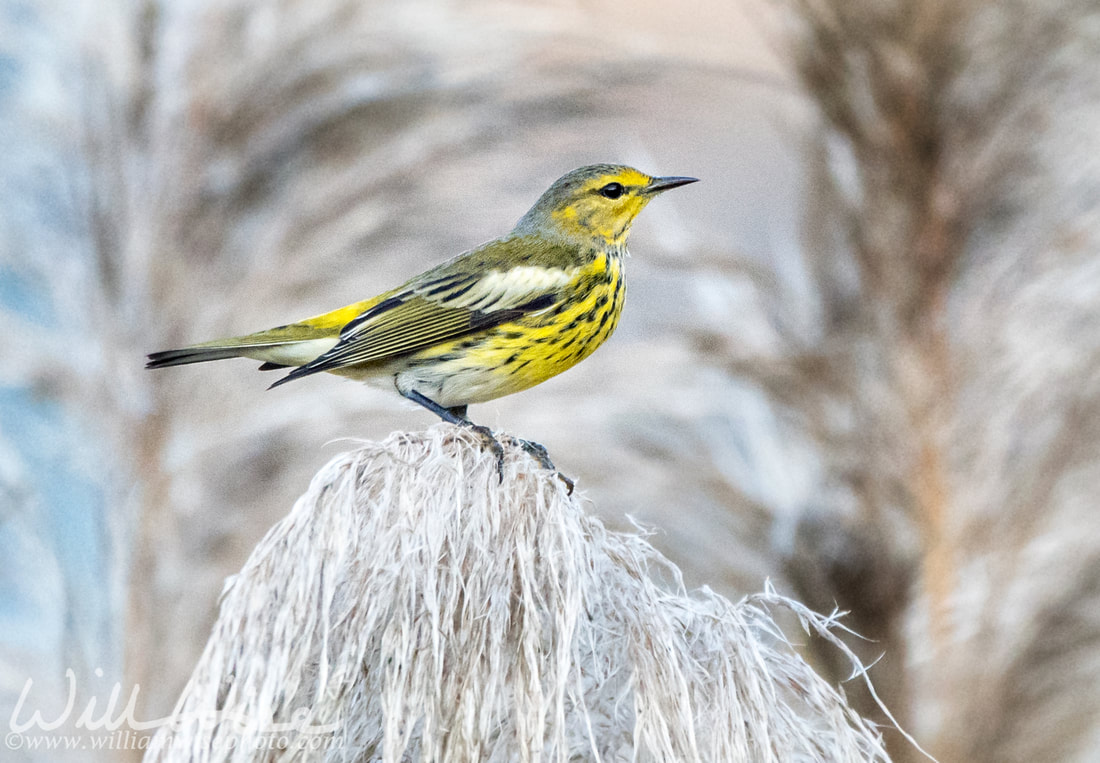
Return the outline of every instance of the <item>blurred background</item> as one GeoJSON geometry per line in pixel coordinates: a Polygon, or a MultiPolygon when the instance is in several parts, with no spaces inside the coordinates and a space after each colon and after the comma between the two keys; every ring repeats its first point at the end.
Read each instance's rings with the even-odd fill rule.
{"type": "MultiPolygon", "coordinates": [[[[682,567],[689,586],[708,585],[734,598],[772,583],[821,612],[840,608],[881,694],[905,728],[942,761],[1095,760],[1100,744],[1100,62],[1100,12],[1085,0],[684,0],[96,0],[0,0],[0,587],[0,718],[7,719],[33,679],[20,718],[59,716],[71,694],[77,709],[121,686],[117,716],[136,685],[133,718],[168,714],[206,640],[223,583],[329,458],[359,441],[432,424],[432,417],[386,393],[325,376],[264,392],[271,379],[244,360],[145,373],[144,353],[283,323],[370,296],[443,259],[507,231],[554,179],[582,163],[613,161],[703,181],[651,204],[634,229],[626,310],[616,336],[586,363],[534,390],[472,409],[476,421],[542,442],[608,525],[652,528],[652,542],[682,567]]],[[[804,651],[822,673],[842,683],[848,667],[811,639],[804,651]]],[[[857,709],[882,719],[856,681],[841,684],[857,709]]],[[[886,729],[895,760],[918,760],[918,753],[886,729]]],[[[60,754],[22,749],[0,758],[56,760],[60,754]]],[[[109,751],[73,759],[131,759],[138,753],[109,751]]]]}

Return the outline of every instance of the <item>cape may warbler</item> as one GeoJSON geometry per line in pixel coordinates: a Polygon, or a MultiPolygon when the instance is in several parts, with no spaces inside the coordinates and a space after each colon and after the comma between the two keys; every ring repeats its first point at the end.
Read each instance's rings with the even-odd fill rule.
{"type": "Polygon", "coordinates": [[[234,357],[262,360],[261,370],[298,366],[271,386],[323,371],[363,380],[380,379],[394,384],[398,392],[448,421],[468,425],[466,407],[532,387],[584,360],[611,335],[619,320],[624,298],[623,258],[632,222],[649,201],[661,192],[696,181],[687,177],[651,177],[628,166],[601,164],[579,168],[558,179],[508,234],[453,258],[380,295],[306,320],[243,336],[218,340],[149,355],[149,369],[234,357]]]}

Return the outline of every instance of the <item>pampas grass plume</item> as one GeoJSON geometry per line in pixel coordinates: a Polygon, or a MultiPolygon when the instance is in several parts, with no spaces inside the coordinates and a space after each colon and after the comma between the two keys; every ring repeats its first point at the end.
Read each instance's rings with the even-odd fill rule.
{"type": "Polygon", "coordinates": [[[837,624],[771,592],[734,603],[706,589],[688,594],[676,569],[639,535],[609,532],[559,480],[506,438],[505,482],[498,484],[495,460],[467,431],[440,424],[421,434],[400,434],[335,457],[320,471],[288,516],[272,528],[226,587],[214,631],[174,712],[174,723],[159,730],[145,759],[155,761],[333,760],[428,761],[642,760],[647,761],[887,761],[879,732],[849,708],[841,694],[813,672],[788,643],[769,612],[778,607],[793,611],[805,628],[845,648],[832,632],[837,624]]]}

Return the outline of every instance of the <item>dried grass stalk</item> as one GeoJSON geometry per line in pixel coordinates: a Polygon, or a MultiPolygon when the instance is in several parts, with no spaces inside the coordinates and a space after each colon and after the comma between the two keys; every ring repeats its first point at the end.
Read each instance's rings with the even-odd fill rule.
{"type": "Polygon", "coordinates": [[[733,603],[709,590],[686,593],[678,571],[639,535],[608,532],[552,474],[540,469],[514,442],[506,441],[505,480],[498,485],[495,460],[472,434],[441,424],[421,434],[400,434],[336,457],[318,473],[291,513],[262,539],[240,573],[228,582],[212,636],[176,708],[174,725],[160,729],[146,759],[157,761],[352,760],[510,761],[515,760],[841,761],[888,760],[878,731],[848,707],[842,694],[819,677],[790,646],[768,611],[777,606],[793,611],[806,629],[846,649],[832,631],[837,624],[771,592],[733,603]]]}

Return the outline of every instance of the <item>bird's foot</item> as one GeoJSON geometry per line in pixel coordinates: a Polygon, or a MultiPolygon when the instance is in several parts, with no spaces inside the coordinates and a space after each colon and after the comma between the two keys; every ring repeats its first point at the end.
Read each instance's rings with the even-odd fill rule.
{"type": "Polygon", "coordinates": [[[463,425],[466,426],[481,437],[485,445],[495,454],[497,462],[497,471],[499,483],[503,483],[504,450],[502,445],[496,438],[491,429],[485,426],[474,424],[466,420],[463,425]]]}
{"type": "Polygon", "coordinates": [[[557,470],[550,458],[547,449],[542,445],[538,443],[526,440],[520,439],[519,442],[523,450],[533,457],[539,464],[542,468],[555,472],[558,478],[566,485],[568,494],[571,495],[575,485],[574,481],[557,470]]]}
{"type": "Polygon", "coordinates": [[[543,468],[556,471],[556,468],[549,456],[547,449],[542,445],[536,442],[520,439],[519,438],[518,442],[524,451],[533,457],[543,468]]]}

